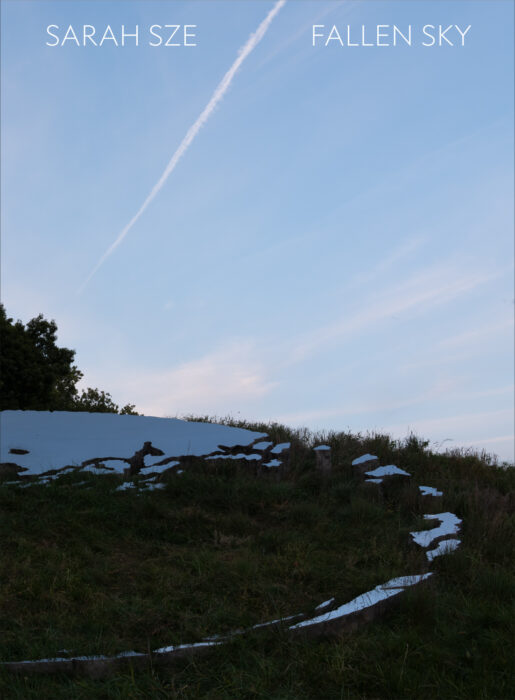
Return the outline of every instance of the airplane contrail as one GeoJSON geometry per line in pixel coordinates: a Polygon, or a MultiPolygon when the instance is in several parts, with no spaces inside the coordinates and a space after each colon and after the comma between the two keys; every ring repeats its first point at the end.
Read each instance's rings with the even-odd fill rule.
{"type": "Polygon", "coordinates": [[[187,132],[165,169],[163,173],[137,212],[101,257],[86,279],[78,290],[80,294],[101,266],[120,244],[133,226],[156,196],[180,160],[227,91],[234,77],[244,61],[254,49],[264,36],[273,20],[287,0],[277,0],[272,9],[240,50],[237,57],[216,88],[211,98],[197,119],[187,132]]]}

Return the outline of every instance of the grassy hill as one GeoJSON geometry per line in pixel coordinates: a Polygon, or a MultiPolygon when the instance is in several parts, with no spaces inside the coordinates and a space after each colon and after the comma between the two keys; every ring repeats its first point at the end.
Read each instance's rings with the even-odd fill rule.
{"type": "Polygon", "coordinates": [[[170,475],[162,489],[117,491],[121,475],[65,474],[58,481],[24,487],[0,484],[0,520],[2,548],[0,603],[0,660],[40,659],[66,654],[115,654],[127,650],[146,651],[167,645],[198,641],[207,636],[226,633],[297,613],[311,613],[320,602],[333,597],[341,604],[393,577],[430,571],[435,573],[428,583],[407,592],[394,610],[375,622],[339,637],[310,639],[291,636],[282,625],[237,635],[201,656],[180,660],[168,668],[150,666],[146,671],[128,670],[100,680],[79,677],[14,675],[0,668],[0,698],[174,698],[181,699],[264,698],[296,700],[319,698],[514,698],[515,578],[515,469],[497,465],[487,454],[453,452],[436,455],[416,436],[399,443],[382,435],[313,434],[305,430],[227,420],[232,425],[267,433],[274,442],[291,441],[290,472],[281,482],[272,475],[257,479],[247,464],[223,459],[211,464],[198,458],[180,475],[170,475]],[[430,527],[422,515],[450,511],[462,519],[459,550],[428,562],[424,550],[414,544],[408,533],[430,527]],[[394,464],[412,474],[411,479],[391,479],[379,486],[368,484],[353,471],[351,461],[366,452],[379,456],[380,464],[394,464]],[[313,446],[323,442],[331,447],[333,473],[326,479],[316,472],[313,446]],[[444,493],[440,499],[421,496],[418,485],[433,485],[444,493]]]}

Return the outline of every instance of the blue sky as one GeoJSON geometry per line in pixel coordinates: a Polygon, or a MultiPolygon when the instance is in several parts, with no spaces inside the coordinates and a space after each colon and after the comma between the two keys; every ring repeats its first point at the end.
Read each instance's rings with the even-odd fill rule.
{"type": "Polygon", "coordinates": [[[444,447],[473,446],[513,461],[513,3],[503,0],[445,2],[288,0],[234,78],[228,90],[154,200],[81,291],[92,270],[142,204],[248,38],[275,4],[266,0],[192,0],[185,2],[2,0],[2,299],[10,315],[25,321],[40,313],[58,322],[60,344],[73,348],[86,385],[104,388],[119,403],[133,402],[146,415],[216,414],[277,421],[314,428],[387,431],[399,439],[413,431],[444,447]],[[379,24],[413,27],[414,44],[384,47],[312,46],[312,24],[371,31],[379,24]],[[140,46],[45,46],[49,24],[76,27],[140,27],[140,46]],[[151,47],[145,44],[149,25],[196,24],[196,47],[151,47]],[[421,47],[420,34],[424,24],[471,26],[463,46],[421,47]]]}

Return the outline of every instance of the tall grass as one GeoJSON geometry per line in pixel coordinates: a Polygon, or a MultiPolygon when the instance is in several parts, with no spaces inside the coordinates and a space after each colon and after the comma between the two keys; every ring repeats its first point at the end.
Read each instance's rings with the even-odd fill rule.
{"type": "Polygon", "coordinates": [[[266,698],[291,700],[319,698],[513,698],[515,619],[515,472],[482,453],[451,451],[435,454],[420,437],[395,442],[389,436],[318,433],[227,418],[216,421],[268,433],[275,442],[291,441],[291,471],[283,482],[255,478],[233,461],[194,462],[189,471],[168,481],[166,489],[152,493],[116,492],[117,476],[87,477],[89,487],[75,487],[76,476],[63,477],[60,483],[23,489],[0,485],[0,520],[2,548],[0,603],[0,653],[3,660],[53,656],[63,647],[80,654],[141,650],[190,641],[309,609],[332,596],[342,603],[393,576],[428,570],[424,552],[410,541],[409,531],[429,526],[422,513],[451,511],[463,519],[460,549],[437,559],[429,567],[436,574],[428,587],[410,590],[397,610],[375,624],[336,639],[307,640],[291,638],[284,629],[260,630],[241,636],[197,659],[177,662],[173,668],[123,673],[102,681],[77,678],[14,676],[0,670],[0,698],[170,698],[185,699],[266,698]],[[367,451],[377,455],[382,464],[393,463],[413,474],[411,481],[393,481],[381,492],[365,485],[352,473],[351,460],[367,451]],[[314,471],[313,446],[324,442],[332,447],[333,475],[327,480],[314,471]],[[445,492],[442,498],[421,497],[417,485],[434,485],[445,492]]]}

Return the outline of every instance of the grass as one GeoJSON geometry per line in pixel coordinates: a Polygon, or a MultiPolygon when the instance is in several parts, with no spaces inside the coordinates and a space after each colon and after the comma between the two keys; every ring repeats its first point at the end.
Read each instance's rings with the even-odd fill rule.
{"type": "Polygon", "coordinates": [[[200,460],[179,477],[171,478],[163,490],[149,493],[115,492],[117,476],[68,475],[56,483],[21,489],[0,485],[0,535],[2,543],[0,606],[0,659],[11,660],[51,657],[62,649],[81,654],[145,651],[166,645],[189,642],[313,608],[331,596],[342,603],[395,576],[429,570],[423,550],[410,542],[409,531],[428,527],[421,514],[448,510],[463,518],[462,545],[455,553],[437,558],[429,568],[437,574],[429,585],[411,590],[396,610],[377,623],[337,639],[304,640],[290,638],[283,629],[254,631],[191,661],[178,661],[173,668],[123,673],[101,681],[77,678],[16,676],[0,671],[0,698],[168,698],[187,699],[264,698],[296,700],[311,698],[500,698],[514,698],[513,643],[515,636],[515,469],[500,468],[489,455],[469,453],[433,454],[424,442],[414,437],[400,443],[381,435],[318,434],[224,419],[232,424],[266,432],[276,441],[291,440],[291,471],[286,480],[256,479],[231,460],[206,467],[200,460]],[[380,456],[380,464],[393,463],[414,475],[410,482],[392,480],[382,495],[352,475],[351,460],[366,451],[380,456]],[[334,472],[330,479],[321,479],[314,470],[313,444],[331,444],[334,472]],[[442,499],[421,498],[417,484],[436,486],[445,492],[442,499]],[[87,488],[73,485],[87,477],[87,488]]]}

